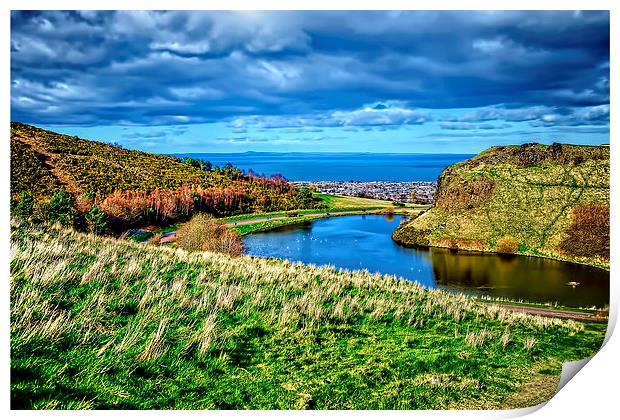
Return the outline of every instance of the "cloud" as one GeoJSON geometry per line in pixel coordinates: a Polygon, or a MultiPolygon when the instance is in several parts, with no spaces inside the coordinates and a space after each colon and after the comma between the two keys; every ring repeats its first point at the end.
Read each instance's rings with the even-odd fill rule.
{"type": "Polygon", "coordinates": [[[472,108],[477,116],[452,122],[531,121],[536,124],[571,124],[579,120],[601,122],[584,110],[609,104],[609,12],[533,11],[474,12],[468,11],[308,11],[304,12],[136,11],[15,11],[11,13],[11,119],[38,124],[109,125],[151,125],[188,124],[245,119],[257,127],[380,127],[423,124],[433,118],[427,109],[472,108]],[[557,115],[554,121],[544,121],[538,108],[557,115]],[[560,110],[569,108],[574,115],[567,118],[560,110]]]}
{"type": "Polygon", "coordinates": [[[448,122],[441,122],[440,125],[441,128],[447,130],[490,130],[510,128],[512,126],[509,124],[496,124],[480,123],[458,122],[446,121],[448,122]]]}
{"type": "Polygon", "coordinates": [[[237,118],[231,121],[229,125],[233,130],[242,127],[251,127],[261,129],[275,129],[286,128],[288,132],[305,132],[322,131],[319,127],[342,127],[349,128],[353,127],[386,126],[419,125],[432,120],[431,116],[427,113],[416,109],[411,109],[401,102],[382,102],[373,104],[365,105],[361,108],[347,111],[338,110],[332,112],[290,116],[286,115],[272,116],[250,116],[237,118]]]}
{"type": "Polygon", "coordinates": [[[144,131],[138,131],[125,128],[122,138],[131,142],[149,140],[162,140],[175,139],[187,132],[188,127],[184,126],[172,126],[164,129],[155,129],[144,131]]]}
{"type": "MultiPolygon", "coordinates": [[[[465,113],[458,117],[449,117],[440,126],[445,129],[465,129],[469,127],[481,129],[486,128],[479,122],[494,121],[521,122],[528,122],[534,127],[552,126],[609,125],[609,118],[610,106],[606,104],[597,106],[583,107],[574,107],[570,108],[562,107],[539,106],[520,108],[494,107],[481,108],[465,113]]],[[[490,125],[486,127],[497,128],[490,125]]]]}

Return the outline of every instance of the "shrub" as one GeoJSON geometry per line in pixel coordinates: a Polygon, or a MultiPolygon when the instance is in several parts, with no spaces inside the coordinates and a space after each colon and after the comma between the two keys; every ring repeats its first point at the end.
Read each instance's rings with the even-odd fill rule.
{"type": "Polygon", "coordinates": [[[135,225],[186,220],[195,212],[205,211],[220,216],[247,213],[254,210],[263,212],[282,211],[304,207],[320,207],[320,203],[312,199],[312,190],[299,188],[289,183],[281,176],[266,177],[243,173],[229,164],[222,169],[212,170],[209,162],[191,158],[182,161],[175,157],[117,148],[103,143],[55,133],[19,123],[11,123],[11,195],[16,196],[22,191],[30,191],[37,201],[41,198],[49,199],[60,186],[57,177],[70,181],[73,187],[71,192],[76,200],[74,206],[79,214],[85,214],[95,202],[106,215],[111,226],[115,228],[124,228],[135,225]],[[33,150],[31,144],[37,144],[37,151],[33,150]]]}
{"type": "Polygon", "coordinates": [[[313,198],[312,191],[309,187],[305,186],[302,186],[297,194],[297,199],[299,202],[300,207],[304,208],[309,207],[311,207],[313,203],[313,198]]]}
{"type": "Polygon", "coordinates": [[[104,213],[99,208],[97,205],[93,205],[91,209],[85,214],[85,218],[89,228],[93,232],[99,234],[104,233],[107,229],[107,221],[104,213]]]}
{"type": "Polygon", "coordinates": [[[565,232],[566,236],[560,245],[560,249],[567,254],[574,256],[582,256],[586,257],[595,256],[601,256],[608,259],[610,255],[610,207],[606,204],[587,204],[573,207],[571,214],[571,223],[565,232]]]}
{"type": "Polygon", "coordinates": [[[53,222],[57,222],[66,227],[72,226],[75,222],[77,217],[77,212],[73,205],[73,200],[70,194],[63,188],[62,188],[54,194],[49,204],[48,213],[48,221],[53,222]]]}
{"type": "Polygon", "coordinates": [[[244,251],[244,246],[240,236],[236,233],[230,230],[221,222],[216,220],[210,215],[204,213],[200,213],[193,216],[191,220],[183,225],[177,232],[177,245],[180,247],[189,251],[209,251],[227,254],[234,257],[242,255],[244,251]]]}
{"type": "Polygon", "coordinates": [[[161,241],[162,237],[162,234],[160,233],[154,235],[148,239],[148,243],[151,245],[159,245],[161,241]]]}
{"type": "Polygon", "coordinates": [[[286,211],[285,214],[288,217],[295,217],[299,216],[299,213],[300,212],[291,210],[292,211],[286,211]]]}
{"type": "Polygon", "coordinates": [[[42,199],[34,201],[33,209],[32,220],[38,223],[44,222],[48,220],[49,206],[50,202],[49,199],[42,199]]]}
{"type": "Polygon", "coordinates": [[[16,217],[26,220],[30,218],[33,214],[34,198],[29,192],[26,191],[21,193],[18,201],[14,208],[13,213],[16,217]]]}
{"type": "Polygon", "coordinates": [[[495,252],[503,254],[512,254],[516,253],[518,249],[518,245],[516,241],[511,237],[506,236],[499,239],[498,240],[495,247],[495,252]]]}

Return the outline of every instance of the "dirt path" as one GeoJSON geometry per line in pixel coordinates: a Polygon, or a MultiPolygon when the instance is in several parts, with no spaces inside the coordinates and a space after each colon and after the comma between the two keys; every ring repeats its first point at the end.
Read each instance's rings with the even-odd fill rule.
{"type": "Polygon", "coordinates": [[[46,150],[34,139],[19,135],[17,139],[34,150],[37,153],[43,157],[43,162],[48,166],[53,177],[57,180],[59,184],[63,185],[68,192],[75,195],[81,193],[81,189],[76,184],[71,177],[50,162],[57,157],[57,154],[51,153],[46,150]]]}
{"type": "Polygon", "coordinates": [[[496,303],[489,303],[510,311],[546,317],[550,317],[571,320],[581,322],[606,323],[608,322],[608,316],[597,316],[594,314],[581,311],[540,307],[532,307],[516,305],[496,303]]]}

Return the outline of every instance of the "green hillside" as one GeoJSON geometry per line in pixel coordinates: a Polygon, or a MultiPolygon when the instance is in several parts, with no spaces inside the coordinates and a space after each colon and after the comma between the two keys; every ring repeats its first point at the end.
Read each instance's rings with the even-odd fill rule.
{"type": "Polygon", "coordinates": [[[601,345],[606,326],[517,314],[461,296],[423,288],[416,283],[366,272],[349,272],[276,260],[205,253],[192,253],[66,231],[15,224],[11,225],[11,408],[16,409],[393,409],[504,408],[538,404],[554,395],[562,362],[591,356],[601,345]]]}
{"type": "Polygon", "coordinates": [[[204,187],[215,186],[232,181],[231,177],[202,170],[182,163],[175,157],[154,154],[133,150],[128,150],[104,143],[56,133],[20,123],[11,123],[11,157],[12,162],[11,191],[15,193],[24,190],[39,192],[44,186],[37,182],[38,176],[22,176],[17,172],[27,165],[45,172],[58,183],[66,186],[69,191],[80,192],[92,192],[105,196],[116,190],[131,190],[146,191],[158,188],[178,188],[186,184],[199,184],[204,187]],[[29,152],[26,158],[19,160],[19,156],[25,149],[29,152]]]}
{"type": "Polygon", "coordinates": [[[446,168],[439,178],[435,202],[431,209],[416,219],[398,228],[392,236],[395,241],[408,246],[434,246],[461,249],[542,255],[608,267],[609,263],[609,245],[610,155],[608,147],[587,146],[526,144],[522,146],[493,147],[471,159],[446,168]]]}
{"type": "Polygon", "coordinates": [[[12,207],[15,207],[25,193],[36,198],[33,214],[44,214],[53,195],[61,189],[68,191],[72,197],[75,214],[85,213],[95,205],[103,211],[110,222],[123,226],[153,223],[164,223],[189,217],[194,210],[207,211],[221,216],[259,211],[275,211],[302,208],[312,208],[318,205],[308,193],[300,195],[300,189],[281,178],[268,178],[245,175],[238,169],[228,165],[222,168],[212,168],[208,162],[129,150],[103,143],[60,134],[13,121],[11,125],[11,185],[12,207]]]}

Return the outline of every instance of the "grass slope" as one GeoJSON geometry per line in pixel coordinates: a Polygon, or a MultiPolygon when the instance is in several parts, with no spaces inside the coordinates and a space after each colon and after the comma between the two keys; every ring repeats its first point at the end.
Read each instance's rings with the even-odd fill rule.
{"type": "Polygon", "coordinates": [[[507,407],[519,400],[532,404],[550,396],[520,396],[532,381],[558,376],[561,362],[591,356],[601,346],[605,327],[509,313],[497,307],[439,291],[429,291],[416,284],[391,277],[249,257],[233,259],[213,254],[196,254],[71,232],[12,224],[11,229],[11,408],[82,409],[122,408],[127,409],[305,408],[416,409],[507,407]]]}
{"type": "Polygon", "coordinates": [[[571,221],[571,210],[578,206],[596,204],[609,205],[609,173],[610,169],[609,148],[604,147],[560,145],[548,146],[531,144],[522,146],[494,147],[471,159],[446,168],[439,179],[435,204],[429,211],[396,231],[393,236],[396,241],[406,245],[436,246],[485,251],[494,251],[500,238],[512,238],[516,243],[517,253],[549,256],[608,267],[608,259],[603,257],[581,258],[563,254],[559,246],[566,237],[571,221]]]}
{"type": "Polygon", "coordinates": [[[391,201],[367,198],[333,195],[321,193],[315,193],[313,197],[321,199],[328,208],[334,209],[349,210],[374,209],[393,206],[391,201]]]}
{"type": "Polygon", "coordinates": [[[232,182],[220,174],[202,170],[181,163],[174,157],[124,149],[103,143],[60,134],[15,122],[11,126],[11,192],[31,191],[37,195],[47,196],[50,190],[49,182],[64,186],[72,193],[94,192],[103,197],[117,190],[149,191],[158,188],[174,189],[191,183],[205,187],[224,185],[232,182]]]}

